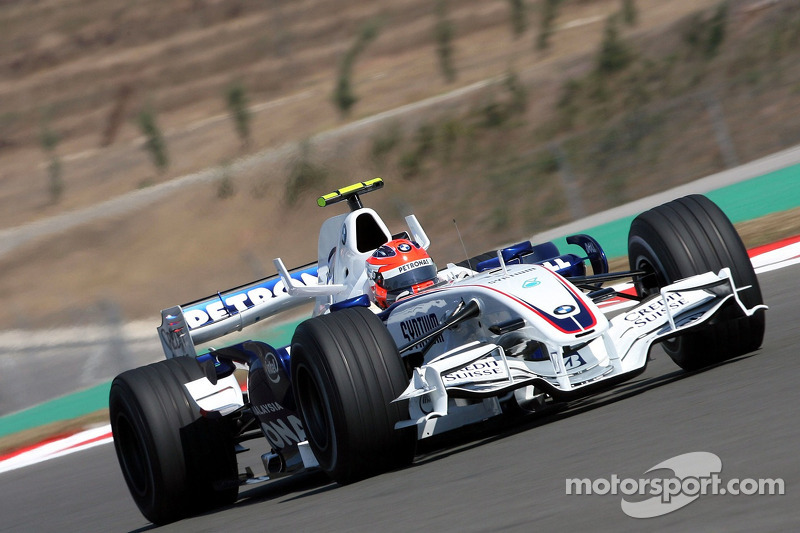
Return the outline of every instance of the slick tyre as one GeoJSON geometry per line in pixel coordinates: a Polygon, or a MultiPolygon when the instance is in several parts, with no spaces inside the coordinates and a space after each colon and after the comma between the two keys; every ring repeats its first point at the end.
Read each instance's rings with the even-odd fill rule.
{"type": "Polygon", "coordinates": [[[211,420],[197,416],[182,385],[208,375],[214,380],[213,371],[208,373],[196,360],[186,357],[178,357],[124,372],[112,381],[109,399],[109,410],[115,448],[122,472],[134,501],[147,519],[156,524],[163,524],[236,501],[238,491],[237,468],[234,445],[228,423],[225,419],[211,420]]]}
{"type": "Polygon", "coordinates": [[[291,366],[293,389],[310,446],[321,468],[335,481],[345,484],[407,465],[414,459],[416,428],[394,429],[395,423],[408,417],[407,405],[391,402],[407,387],[409,378],[395,344],[381,320],[366,308],[356,307],[309,319],[298,326],[292,339],[291,366]]]}
{"type": "MultiPolygon", "coordinates": [[[[669,202],[641,214],[632,221],[628,239],[629,264],[632,270],[641,270],[648,273],[634,284],[640,297],[655,294],[665,285],[690,276],[729,267],[737,287],[750,287],[739,293],[741,300],[749,308],[763,303],[759,283],[745,248],[733,225],[715,203],[700,195],[692,195],[669,202]]],[[[745,317],[734,303],[722,310],[708,325],[664,342],[664,350],[682,369],[691,370],[702,368],[755,350],[762,345],[765,327],[765,315],[761,311],[750,317],[745,317]]]]}

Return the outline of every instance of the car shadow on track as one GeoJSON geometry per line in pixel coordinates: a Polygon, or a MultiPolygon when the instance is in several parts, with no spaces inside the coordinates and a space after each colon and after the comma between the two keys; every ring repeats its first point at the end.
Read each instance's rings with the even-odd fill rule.
{"type": "MultiPolygon", "coordinates": [[[[312,471],[268,481],[260,484],[256,484],[240,489],[238,501],[233,504],[213,509],[188,518],[189,520],[213,515],[230,510],[263,503],[297,494],[283,501],[289,501],[309,495],[327,491],[339,486],[330,480],[322,471],[312,471]]],[[[157,530],[161,527],[155,524],[150,524],[143,527],[129,531],[129,533],[142,533],[157,530]]],[[[168,528],[173,524],[168,524],[168,528]]]]}
{"type": "MultiPolygon", "coordinates": [[[[525,415],[503,415],[477,425],[465,427],[458,431],[424,440],[419,443],[415,460],[411,468],[417,468],[463,452],[471,449],[480,447],[541,426],[559,421],[630,398],[669,384],[674,383],[722,366],[746,359],[760,352],[754,352],[704,369],[688,372],[679,369],[658,375],[641,377],[584,399],[547,407],[544,411],[525,415]]],[[[330,480],[323,472],[313,471],[268,481],[264,483],[241,489],[238,501],[234,504],[211,512],[255,505],[274,500],[291,502],[337,489],[340,485],[330,480]]],[[[151,528],[143,528],[136,532],[146,531],[151,528]]]]}
{"type": "Polygon", "coordinates": [[[339,484],[335,483],[321,471],[311,471],[300,474],[272,480],[240,492],[239,499],[233,507],[237,507],[263,503],[263,502],[285,497],[287,502],[310,495],[325,492],[337,488],[339,484]]]}

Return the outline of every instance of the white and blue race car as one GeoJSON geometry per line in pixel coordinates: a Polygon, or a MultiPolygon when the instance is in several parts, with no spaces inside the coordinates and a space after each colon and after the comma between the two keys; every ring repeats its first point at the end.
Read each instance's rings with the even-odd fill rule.
{"type": "Polygon", "coordinates": [[[130,492],[144,516],[159,525],[236,500],[240,484],[318,468],[340,483],[349,483],[412,463],[418,441],[511,411],[534,412],[556,402],[567,402],[606,390],[645,371],[651,346],[658,341],[677,364],[686,370],[701,368],[758,349],[764,336],[765,314],[758,281],[739,236],[723,212],[707,198],[693,194],[642,213],[632,223],[628,240],[630,270],[611,274],[601,245],[585,234],[566,239],[583,253],[561,253],[553,243],[522,243],[442,268],[433,287],[381,309],[372,303],[365,263],[377,248],[400,236],[427,248],[431,242],[414,215],[406,218],[407,228],[394,234],[374,210],[362,206],[361,195],[384,186],[380,178],[350,186],[319,198],[320,207],[346,201],[350,210],[324,221],[319,236],[317,262],[289,271],[280,259],[275,260],[278,275],[163,311],[159,333],[167,360],[121,373],[111,384],[110,415],[117,456],[130,492]],[[307,302],[313,302],[313,316],[297,326],[289,347],[250,340],[198,351],[200,346],[307,302]],[[267,476],[239,475],[236,454],[242,441],[264,438],[269,449],[262,457],[267,476]],[[632,301],[625,311],[605,314],[602,301],[621,297],[632,301]],[[604,283],[632,279],[636,294],[621,293],[604,283]],[[247,387],[244,393],[233,371],[247,368],[247,387]]]}

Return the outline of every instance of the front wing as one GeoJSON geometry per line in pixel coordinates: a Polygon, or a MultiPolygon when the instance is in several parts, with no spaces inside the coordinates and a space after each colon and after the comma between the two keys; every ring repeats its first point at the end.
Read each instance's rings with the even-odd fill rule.
{"type": "Polygon", "coordinates": [[[723,306],[732,301],[747,317],[765,308],[765,304],[747,308],[738,296],[738,292],[748,287],[736,287],[729,269],[725,268],[718,273],[711,272],[691,277],[663,287],[658,295],[611,319],[609,329],[576,347],[555,344],[547,339],[540,339],[549,351],[549,358],[542,361],[530,361],[507,357],[502,347],[490,342],[474,342],[446,352],[424,365],[415,369],[408,387],[395,401],[409,400],[410,419],[396,423],[396,428],[417,426],[420,439],[432,435],[439,419],[447,416],[454,399],[483,399],[484,409],[473,409],[478,417],[499,413],[497,397],[530,385],[562,401],[583,397],[633,377],[645,370],[649,351],[653,343],[673,337],[700,326],[716,315],[723,306]]]}

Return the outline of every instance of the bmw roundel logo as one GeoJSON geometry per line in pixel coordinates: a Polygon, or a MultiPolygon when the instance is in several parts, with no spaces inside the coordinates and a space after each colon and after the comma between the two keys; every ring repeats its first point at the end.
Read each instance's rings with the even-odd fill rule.
{"type": "Polygon", "coordinates": [[[397,248],[399,251],[404,253],[408,252],[412,249],[410,245],[406,243],[400,243],[397,248]]]}
{"type": "Polygon", "coordinates": [[[576,309],[575,306],[569,305],[562,305],[558,307],[552,312],[556,315],[564,315],[568,314],[572,312],[576,309]]]}

